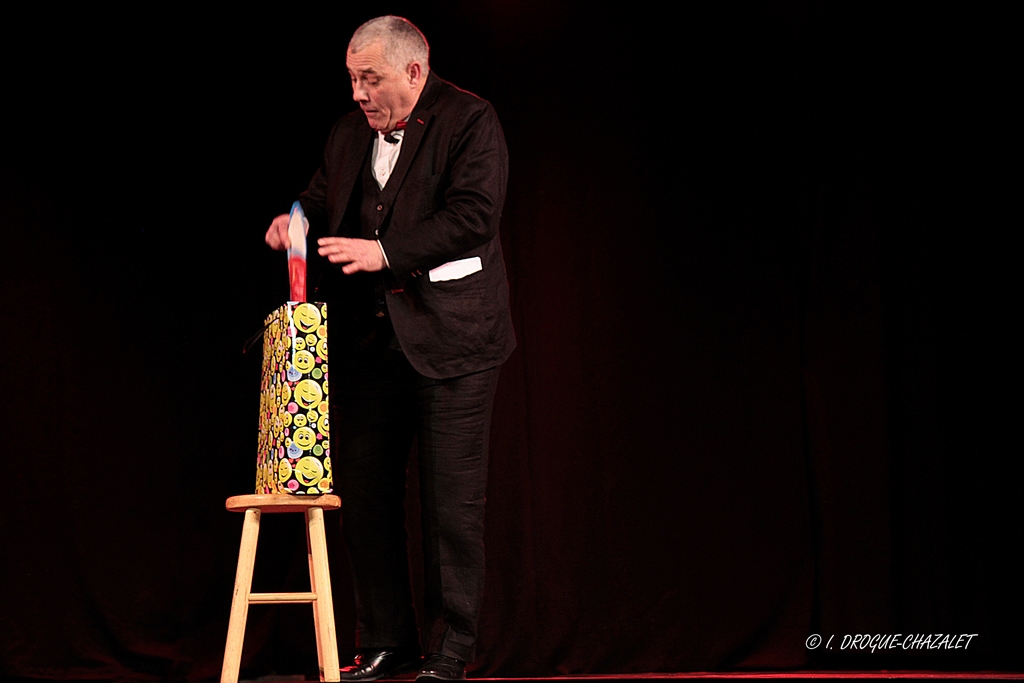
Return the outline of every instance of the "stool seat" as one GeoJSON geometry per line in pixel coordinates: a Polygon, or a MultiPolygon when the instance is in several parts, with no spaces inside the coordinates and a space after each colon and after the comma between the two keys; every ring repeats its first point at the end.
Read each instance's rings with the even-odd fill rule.
{"type": "Polygon", "coordinates": [[[221,683],[237,683],[238,679],[248,608],[250,604],[312,603],[313,609],[321,681],[340,681],[340,673],[323,515],[323,509],[339,509],[342,501],[338,496],[329,494],[310,496],[265,494],[229,496],[224,505],[228,511],[245,513],[236,577],[221,677],[221,683]],[[262,513],[290,513],[300,512],[305,514],[307,549],[311,587],[309,592],[251,593],[251,586],[259,529],[259,521],[262,513]]]}
{"type": "Polygon", "coordinates": [[[225,506],[228,511],[241,512],[251,508],[258,508],[265,513],[305,512],[309,507],[318,507],[322,509],[340,509],[342,500],[337,495],[327,494],[316,496],[306,496],[271,494],[250,494],[229,497],[226,501],[225,506]]]}

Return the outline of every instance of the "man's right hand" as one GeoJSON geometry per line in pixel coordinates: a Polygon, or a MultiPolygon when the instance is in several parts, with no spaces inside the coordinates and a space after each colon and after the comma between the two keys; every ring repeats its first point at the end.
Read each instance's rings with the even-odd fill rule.
{"type": "Polygon", "coordinates": [[[288,235],[288,231],[290,219],[290,214],[283,214],[274,218],[266,234],[265,239],[266,243],[274,250],[283,251],[287,250],[290,246],[290,240],[288,235]]]}

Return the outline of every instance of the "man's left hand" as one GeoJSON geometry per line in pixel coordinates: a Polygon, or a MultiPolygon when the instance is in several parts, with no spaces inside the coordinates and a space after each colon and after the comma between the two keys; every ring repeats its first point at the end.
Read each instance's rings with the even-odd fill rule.
{"type": "Polygon", "coordinates": [[[318,253],[333,263],[346,263],[342,270],[346,275],[361,271],[370,272],[376,272],[384,269],[386,264],[379,244],[374,240],[334,237],[325,237],[318,240],[318,253]]]}

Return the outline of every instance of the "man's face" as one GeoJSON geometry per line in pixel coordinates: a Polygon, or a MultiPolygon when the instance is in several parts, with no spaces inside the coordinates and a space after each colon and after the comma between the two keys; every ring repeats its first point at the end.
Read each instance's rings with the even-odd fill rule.
{"type": "Polygon", "coordinates": [[[348,51],[346,62],[353,89],[353,99],[358,103],[372,128],[384,132],[392,131],[398,122],[406,118],[411,112],[416,102],[417,92],[410,80],[409,74],[396,71],[386,59],[381,42],[377,41],[356,52],[348,51]]]}

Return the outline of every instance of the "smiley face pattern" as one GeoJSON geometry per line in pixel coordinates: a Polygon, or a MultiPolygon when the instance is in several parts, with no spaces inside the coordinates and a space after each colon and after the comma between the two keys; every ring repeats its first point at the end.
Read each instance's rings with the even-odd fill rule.
{"type": "Polygon", "coordinates": [[[329,439],[328,370],[327,357],[327,304],[289,301],[271,314],[265,322],[256,487],[256,494],[318,495],[331,492],[333,487],[329,439]]]}

